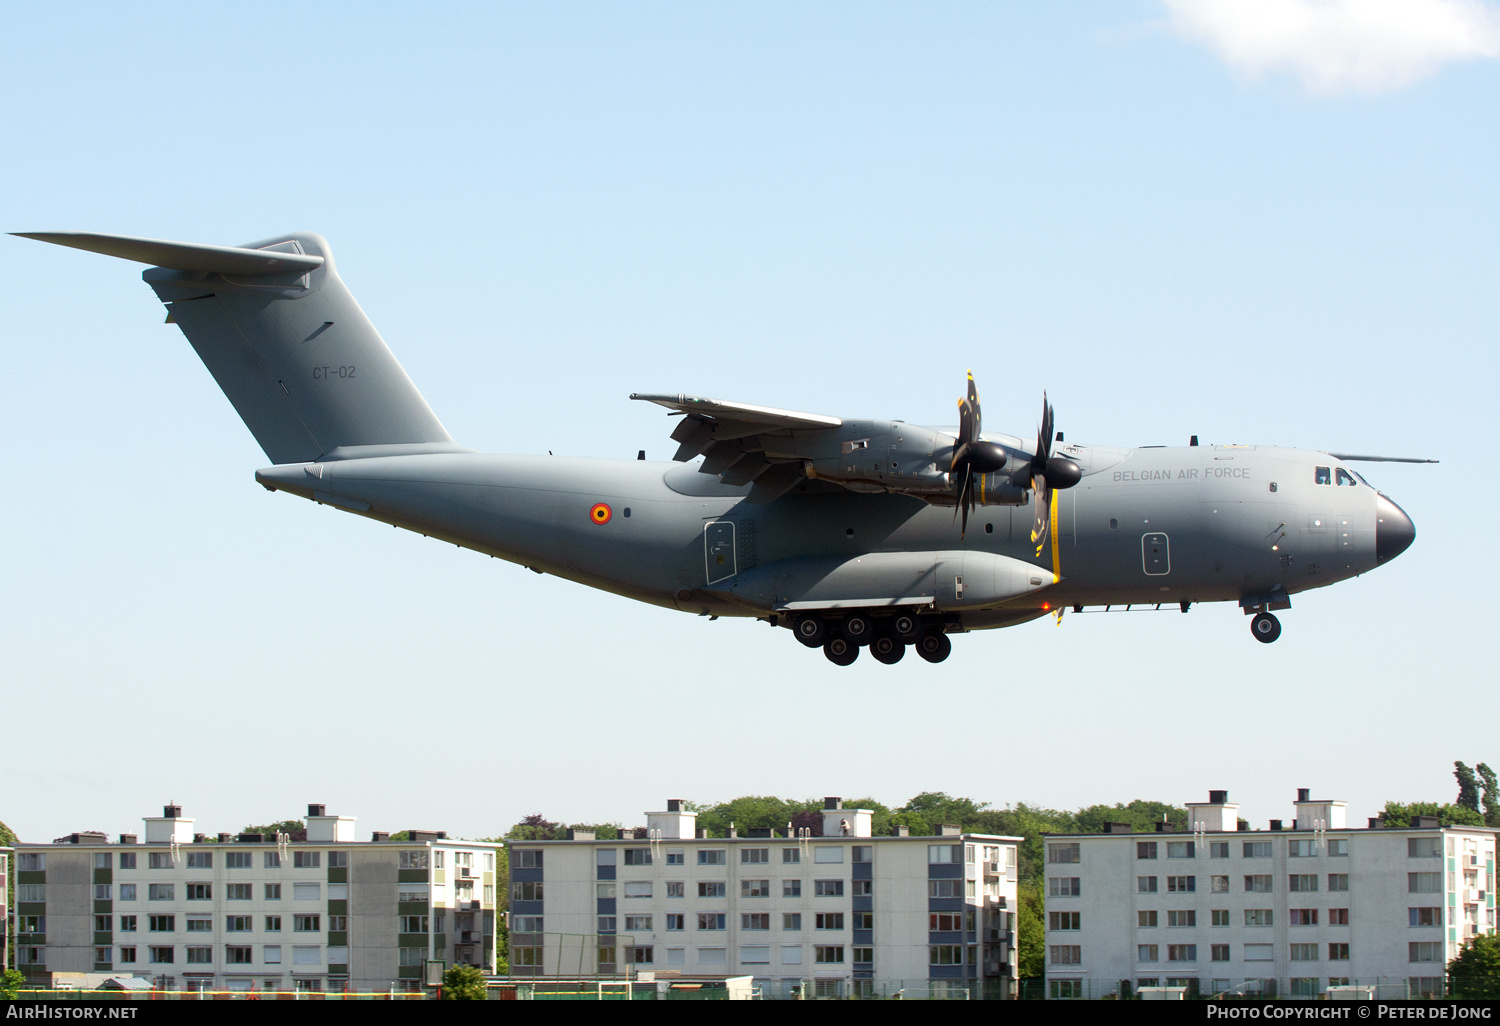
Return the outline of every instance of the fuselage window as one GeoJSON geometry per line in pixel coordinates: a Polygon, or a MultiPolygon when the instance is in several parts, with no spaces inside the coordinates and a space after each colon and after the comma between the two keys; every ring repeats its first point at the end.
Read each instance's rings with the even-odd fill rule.
{"type": "Polygon", "coordinates": [[[1328,467],[1315,467],[1315,483],[1318,485],[1331,485],[1332,481],[1331,474],[1331,469],[1328,467]]]}
{"type": "Polygon", "coordinates": [[[1356,480],[1349,472],[1342,468],[1336,468],[1336,483],[1340,486],[1357,486],[1356,480]]]}

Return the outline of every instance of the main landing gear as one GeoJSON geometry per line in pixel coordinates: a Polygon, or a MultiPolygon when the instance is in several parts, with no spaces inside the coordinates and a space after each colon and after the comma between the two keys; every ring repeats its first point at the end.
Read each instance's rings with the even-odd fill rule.
{"type": "Polygon", "coordinates": [[[868,647],[872,657],[887,665],[895,664],[903,658],[908,647],[914,648],[920,657],[931,663],[942,662],[951,653],[951,645],[942,621],[925,622],[913,614],[899,613],[892,616],[876,616],[855,610],[838,619],[826,619],[819,614],[807,613],[797,616],[791,623],[792,631],[801,643],[810,648],[821,647],[829,661],[841,666],[850,665],[858,658],[860,647],[868,647]]]}
{"type": "Polygon", "coordinates": [[[1253,616],[1251,623],[1252,634],[1258,641],[1268,644],[1278,640],[1282,630],[1279,619],[1270,612],[1262,612],[1253,616]]]}

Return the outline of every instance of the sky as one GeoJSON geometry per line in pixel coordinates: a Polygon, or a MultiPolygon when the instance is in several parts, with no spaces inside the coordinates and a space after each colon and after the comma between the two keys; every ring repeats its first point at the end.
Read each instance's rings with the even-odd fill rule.
{"type": "Polygon", "coordinates": [[[397,3],[212,5],[184,19],[180,6],[0,3],[8,26],[0,68],[0,230],[93,231],[230,245],[306,228],[330,239],[343,277],[456,441],[483,451],[666,459],[671,421],[630,392],[687,392],[817,413],[945,424],[972,368],[991,430],[1030,436],[1046,389],[1069,442],[1127,445],[1241,442],[1437,458],[1439,465],[1368,465],[1366,475],[1416,521],[1412,549],[1364,578],[1296,597],[1276,645],[1256,645],[1238,608],[1068,617],[957,638],[949,661],[836,666],[755,620],[700,619],[611,596],[257,487],[264,456],[131,263],[0,236],[0,334],[10,382],[0,413],[0,720],[7,728],[0,817],[28,841],[79,830],[130,831],[173,800],[208,833],[300,815],[314,801],[372,831],[427,827],[469,837],[497,835],[524,816],[634,825],[671,797],[870,795],[894,807],[922,791],[1061,808],[1145,799],[1184,803],[1224,788],[1252,823],[1289,816],[1297,787],[1346,801],[1356,824],[1391,800],[1453,800],[1452,762],[1500,761],[1490,601],[1500,562],[1480,512],[1496,509],[1496,337],[1500,316],[1500,5],[1476,0],[1106,0],[1088,4],[454,3],[431,15],[397,3]]]}

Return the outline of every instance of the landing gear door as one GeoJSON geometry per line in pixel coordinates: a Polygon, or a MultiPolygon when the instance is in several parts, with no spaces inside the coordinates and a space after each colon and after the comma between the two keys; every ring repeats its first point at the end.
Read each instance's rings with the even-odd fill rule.
{"type": "Polygon", "coordinates": [[[720,581],[734,577],[737,573],[735,537],[735,525],[729,520],[716,520],[705,525],[704,534],[704,541],[706,572],[706,583],[711,586],[720,581]]]}

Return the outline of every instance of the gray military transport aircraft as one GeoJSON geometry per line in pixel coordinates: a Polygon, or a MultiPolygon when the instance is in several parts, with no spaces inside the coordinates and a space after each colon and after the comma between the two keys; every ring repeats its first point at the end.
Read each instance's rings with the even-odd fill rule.
{"type": "Polygon", "coordinates": [[[863,646],[880,662],[895,663],[910,645],[930,663],[948,657],[951,633],[1002,627],[1088,607],[1116,610],[1221,601],[1238,602],[1260,642],[1276,641],[1291,595],[1362,574],[1402,553],[1415,539],[1412,520],[1346,463],[1389,458],[1245,445],[1122,448],[1064,443],[1046,399],[1036,441],[982,432],[978,395],[971,375],[956,430],[803,413],[679,394],[634,394],[681,416],[670,436],[679,444],[672,463],[479,453],[454,443],[339,277],[327,241],[301,231],[233,248],[84,233],[24,233],[24,237],[151,264],[143,274],[273,463],[255,474],[259,484],[630,598],[699,615],[753,617],[784,628],[840,666],[854,662],[863,646]]]}

